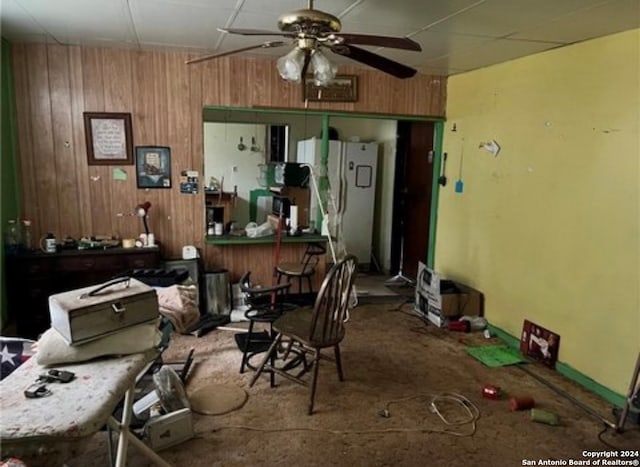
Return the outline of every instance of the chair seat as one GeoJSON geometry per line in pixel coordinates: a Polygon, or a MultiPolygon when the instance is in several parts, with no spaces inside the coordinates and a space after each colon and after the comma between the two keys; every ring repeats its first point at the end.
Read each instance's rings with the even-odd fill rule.
{"type": "Polygon", "coordinates": [[[330,340],[314,339],[313,336],[309,337],[309,331],[311,328],[311,321],[313,317],[313,308],[302,308],[283,315],[273,323],[273,329],[278,333],[282,333],[302,343],[307,346],[314,348],[324,348],[331,347],[341,342],[344,336],[344,329],[333,339],[330,340]]]}
{"type": "Polygon", "coordinates": [[[312,275],[315,271],[314,267],[310,266],[306,266],[301,263],[280,263],[276,269],[278,273],[283,274],[290,276],[299,276],[312,275]]]}

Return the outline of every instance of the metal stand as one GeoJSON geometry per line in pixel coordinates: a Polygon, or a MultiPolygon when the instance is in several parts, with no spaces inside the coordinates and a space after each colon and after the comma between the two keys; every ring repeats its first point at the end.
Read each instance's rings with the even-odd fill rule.
{"type": "Polygon", "coordinates": [[[401,239],[400,261],[398,274],[389,279],[385,281],[385,285],[400,285],[405,284],[410,285],[414,285],[415,281],[403,275],[404,250],[404,233],[401,239]]]}
{"type": "Polygon", "coordinates": [[[636,407],[640,408],[640,353],[639,353],[627,396],[624,406],[616,423],[616,427],[615,428],[617,432],[622,432],[630,409],[632,405],[636,407]]]}

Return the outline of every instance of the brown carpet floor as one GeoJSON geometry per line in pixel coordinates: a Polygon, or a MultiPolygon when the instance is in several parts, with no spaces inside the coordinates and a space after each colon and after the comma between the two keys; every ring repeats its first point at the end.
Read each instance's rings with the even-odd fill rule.
{"type": "MultiPolygon", "coordinates": [[[[321,367],[314,415],[307,416],[308,389],[279,377],[276,388],[270,388],[266,374],[253,388],[247,387],[252,373],[239,374],[241,354],[235,343],[232,331],[215,330],[202,337],[174,335],[164,361],[184,358],[191,348],[195,348],[195,362],[187,383],[187,393],[193,393],[207,384],[218,383],[240,387],[248,392],[248,400],[241,409],[219,416],[193,415],[195,438],[159,452],[170,464],[178,466],[471,466],[520,466],[549,459],[562,461],[585,460],[584,451],[613,451],[605,442],[620,449],[639,449],[640,433],[635,426],[617,435],[609,430],[599,438],[603,423],[517,367],[488,368],[465,352],[465,346],[498,343],[496,339],[485,339],[481,333],[461,334],[439,329],[425,323],[412,314],[410,305],[398,302],[361,305],[353,310],[342,349],[345,381],[339,383],[334,366],[324,361],[321,367]],[[430,408],[432,397],[444,393],[457,393],[467,398],[480,411],[477,424],[447,425],[430,408]],[[562,419],[559,427],[530,421],[530,411],[509,411],[508,396],[533,396],[538,407],[556,413],[562,419]],[[482,389],[487,383],[499,386],[506,396],[500,400],[482,398],[482,389]],[[390,417],[379,416],[386,407],[390,417]]],[[[570,394],[607,419],[612,421],[611,405],[546,367],[531,363],[528,368],[570,394]]],[[[96,434],[82,455],[68,462],[69,467],[107,465],[106,432],[96,434]]],[[[463,406],[438,399],[436,407],[449,421],[462,420],[466,415],[463,406]]],[[[128,465],[135,466],[151,465],[131,446],[128,465]]]]}

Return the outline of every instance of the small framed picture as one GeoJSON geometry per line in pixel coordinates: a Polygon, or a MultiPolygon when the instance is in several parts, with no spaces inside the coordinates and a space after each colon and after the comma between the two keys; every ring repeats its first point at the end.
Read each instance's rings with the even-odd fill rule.
{"type": "Polygon", "coordinates": [[[171,188],[171,159],[169,147],[153,146],[140,146],[136,148],[136,173],[137,187],[142,189],[153,188],[171,188]]]}
{"type": "Polygon", "coordinates": [[[83,112],[88,165],[133,165],[131,113],[83,112]]]}
{"type": "Polygon", "coordinates": [[[521,353],[554,369],[558,357],[560,341],[560,335],[557,334],[530,321],[525,319],[523,323],[523,327],[521,335],[520,346],[521,353]]]}

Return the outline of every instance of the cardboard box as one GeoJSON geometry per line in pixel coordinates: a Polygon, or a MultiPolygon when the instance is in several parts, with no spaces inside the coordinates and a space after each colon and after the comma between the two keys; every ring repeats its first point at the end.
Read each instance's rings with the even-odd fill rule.
{"type": "Polygon", "coordinates": [[[445,292],[440,295],[440,307],[433,306],[440,309],[443,316],[447,317],[474,316],[482,316],[482,294],[478,291],[466,285],[455,282],[452,282],[455,288],[445,292]]]}
{"type": "Polygon", "coordinates": [[[453,281],[444,279],[436,272],[426,267],[423,263],[419,263],[418,278],[416,285],[416,296],[414,306],[414,311],[439,327],[445,327],[450,320],[463,316],[483,316],[483,298],[482,293],[466,285],[453,281]]]}

